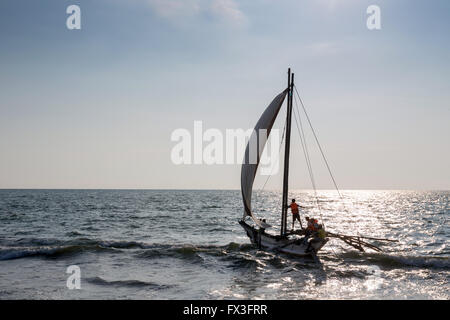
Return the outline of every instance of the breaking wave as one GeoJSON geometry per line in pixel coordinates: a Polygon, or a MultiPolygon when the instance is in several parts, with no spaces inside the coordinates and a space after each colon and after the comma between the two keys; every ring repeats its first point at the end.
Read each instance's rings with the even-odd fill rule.
{"type": "Polygon", "coordinates": [[[150,282],[138,280],[107,280],[100,277],[95,277],[93,278],[87,278],[86,280],[87,282],[92,284],[105,286],[128,287],[149,287],[152,289],[165,289],[173,287],[172,285],[166,285],[150,282]]]}
{"type": "Polygon", "coordinates": [[[16,241],[12,246],[4,247],[0,247],[0,260],[8,260],[32,257],[45,257],[52,258],[67,257],[86,252],[95,252],[99,253],[106,252],[125,252],[136,248],[138,257],[143,258],[149,258],[172,257],[186,259],[200,259],[199,253],[203,253],[218,256],[226,255],[229,252],[249,251],[253,248],[250,244],[241,245],[233,242],[223,246],[205,246],[183,245],[155,244],[148,244],[140,242],[130,241],[99,241],[88,239],[79,239],[75,241],[69,241],[63,242],[50,239],[32,239],[25,241],[16,241]]]}
{"type": "Polygon", "coordinates": [[[396,255],[381,253],[362,253],[354,251],[351,251],[340,254],[341,259],[355,259],[359,260],[364,263],[370,263],[378,265],[384,267],[388,268],[409,267],[424,268],[437,269],[450,269],[450,259],[447,257],[425,256],[418,256],[396,255]]]}
{"type": "Polygon", "coordinates": [[[84,252],[91,251],[108,251],[108,248],[97,246],[75,245],[71,245],[67,246],[48,247],[26,248],[4,248],[0,249],[0,260],[8,260],[24,258],[29,257],[42,257],[55,258],[71,256],[84,252]]]}
{"type": "MultiPolygon", "coordinates": [[[[140,259],[174,258],[192,262],[203,262],[205,256],[215,257],[229,263],[228,267],[237,268],[251,268],[257,266],[263,257],[272,267],[282,267],[280,260],[274,256],[261,257],[261,253],[257,251],[251,244],[240,244],[232,242],[222,246],[208,245],[198,245],[182,244],[178,245],[164,244],[150,244],[132,241],[103,241],[81,238],[76,240],[66,241],[61,241],[49,239],[22,239],[7,247],[0,247],[0,260],[8,260],[32,257],[39,257],[56,259],[68,257],[90,252],[99,253],[119,253],[131,254],[140,259]]],[[[347,251],[340,254],[336,257],[323,256],[324,260],[334,261],[335,258],[342,261],[352,260],[357,263],[368,264],[373,264],[388,268],[399,268],[406,267],[440,269],[450,269],[450,261],[449,257],[427,256],[408,256],[379,253],[362,253],[355,251],[347,251]]]]}

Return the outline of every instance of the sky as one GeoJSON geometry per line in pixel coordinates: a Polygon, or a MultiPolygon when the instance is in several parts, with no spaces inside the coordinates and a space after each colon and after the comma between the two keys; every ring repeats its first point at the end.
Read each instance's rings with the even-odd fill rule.
{"type": "MultiPolygon", "coordinates": [[[[240,189],[240,165],[175,165],[170,158],[176,142],[170,140],[174,130],[184,128],[193,133],[194,121],[202,121],[204,129],[215,128],[221,130],[253,127],[269,102],[286,87],[286,73],[289,66],[295,73],[296,83],[340,189],[450,189],[450,40],[450,2],[446,0],[423,1],[417,0],[158,0],[84,0],[1,0],[0,9],[0,188],[240,189]],[[68,30],[66,8],[74,4],[81,8],[81,30],[68,30]],[[366,8],[377,4],[381,11],[381,30],[368,30],[366,8]]],[[[298,138],[293,137],[291,158],[290,189],[311,189],[298,138]]],[[[312,164],[318,187],[323,190],[333,187],[309,133],[312,164]]],[[[278,189],[281,185],[281,174],[270,177],[267,189],[278,189]]],[[[263,184],[267,177],[259,176],[255,183],[257,188],[263,184]]],[[[283,122],[277,120],[274,127],[282,129],[283,122]]]]}

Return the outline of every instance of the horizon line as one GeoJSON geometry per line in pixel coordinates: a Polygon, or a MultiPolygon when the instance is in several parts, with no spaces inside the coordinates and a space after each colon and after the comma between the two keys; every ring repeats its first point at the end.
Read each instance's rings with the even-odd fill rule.
{"type": "MultiPolygon", "coordinates": [[[[241,191],[241,188],[213,188],[209,189],[205,188],[0,188],[0,190],[118,190],[118,191],[122,190],[139,191],[139,190],[146,191],[241,191]]],[[[376,188],[372,189],[368,188],[349,188],[345,189],[339,189],[339,191],[450,191],[450,189],[411,189],[407,188],[403,189],[395,188],[376,188]]],[[[296,189],[290,189],[290,191],[314,191],[314,189],[308,188],[300,188],[296,189]]],[[[282,189],[267,189],[263,190],[254,190],[254,192],[269,191],[282,191],[282,189]]],[[[336,189],[315,189],[318,191],[336,191],[336,189]]]]}

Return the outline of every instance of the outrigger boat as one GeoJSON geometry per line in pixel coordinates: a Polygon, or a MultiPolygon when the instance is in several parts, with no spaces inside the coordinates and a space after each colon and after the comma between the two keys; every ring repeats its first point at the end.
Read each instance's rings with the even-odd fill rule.
{"type": "Polygon", "coordinates": [[[292,102],[294,86],[294,74],[288,69],[288,87],[284,91],[277,95],[266,109],[261,116],[254,129],[254,133],[249,140],[245,151],[245,155],[241,171],[241,189],[244,207],[244,217],[239,222],[246,232],[252,243],[262,249],[276,250],[282,252],[299,256],[309,256],[314,255],[328,242],[328,238],[307,238],[304,234],[303,229],[298,232],[287,232],[288,193],[289,163],[292,110],[292,102]],[[284,165],[281,226],[279,235],[274,235],[264,231],[272,227],[264,221],[255,217],[252,211],[251,200],[253,185],[260,159],[265,145],[266,139],[270,134],[270,132],[287,95],[287,109],[285,133],[285,144],[284,165]],[[250,164],[251,152],[257,152],[257,157],[252,157],[257,160],[250,164]],[[250,225],[246,221],[247,216],[253,220],[254,226],[250,225]],[[262,137],[261,133],[267,135],[262,137]]]}
{"type": "MultiPolygon", "coordinates": [[[[260,117],[248,142],[241,170],[241,190],[244,208],[244,216],[239,222],[254,245],[261,249],[273,250],[298,256],[315,256],[329,240],[330,237],[339,239],[359,250],[364,251],[364,247],[381,252],[380,248],[361,239],[368,239],[384,241],[397,241],[392,240],[343,235],[327,232],[327,237],[323,238],[312,236],[306,236],[306,231],[303,227],[299,230],[287,231],[288,193],[290,142],[293,105],[294,85],[294,75],[288,68],[288,87],[275,97],[260,117]],[[284,137],[285,144],[283,182],[282,204],[280,234],[275,235],[265,231],[273,227],[264,220],[256,218],[252,210],[251,201],[254,181],[262,153],[278,114],[287,95],[287,107],[284,137]],[[249,225],[248,220],[254,222],[249,225]]],[[[319,144],[320,150],[325,161],[325,157],[319,144]]],[[[330,171],[332,178],[337,190],[337,186],[330,171]]]]}

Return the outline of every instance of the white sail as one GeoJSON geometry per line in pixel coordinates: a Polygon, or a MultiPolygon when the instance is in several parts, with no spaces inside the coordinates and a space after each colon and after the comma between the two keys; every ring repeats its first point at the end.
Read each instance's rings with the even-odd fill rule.
{"type": "Polygon", "coordinates": [[[264,150],[266,139],[269,135],[274,122],[283,103],[288,90],[288,88],[278,95],[277,95],[263,113],[255,126],[254,131],[247,145],[241,171],[241,189],[245,212],[245,215],[250,215],[257,224],[263,227],[269,227],[269,225],[263,223],[256,219],[252,213],[251,200],[253,185],[260,159],[261,155],[264,150]],[[261,132],[264,132],[264,137],[260,137],[261,132]]]}

